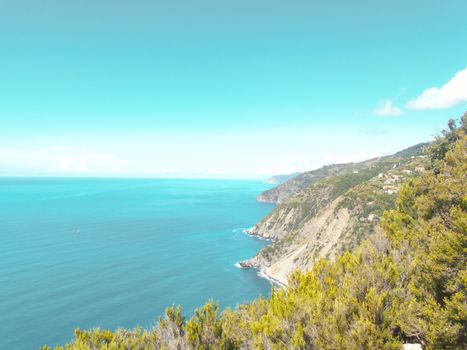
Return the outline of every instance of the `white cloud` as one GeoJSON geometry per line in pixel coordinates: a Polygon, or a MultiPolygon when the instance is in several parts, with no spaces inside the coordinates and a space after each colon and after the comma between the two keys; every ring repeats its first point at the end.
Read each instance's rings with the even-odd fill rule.
{"type": "Polygon", "coordinates": [[[402,114],[402,110],[399,108],[393,105],[393,101],[388,99],[381,101],[380,106],[372,112],[380,116],[398,116],[402,114]]]}
{"type": "Polygon", "coordinates": [[[83,150],[70,149],[66,148],[48,148],[46,149],[0,149],[0,165],[5,169],[10,169],[10,171],[31,174],[51,174],[74,175],[87,175],[110,174],[117,173],[123,170],[126,166],[126,162],[110,154],[95,151],[87,149],[83,150]]]}
{"type": "Polygon", "coordinates": [[[442,109],[452,107],[462,102],[467,102],[467,68],[455,73],[455,76],[445,84],[439,88],[435,87],[429,88],[422,92],[422,94],[414,99],[407,102],[407,108],[415,110],[434,109],[442,109]]]}

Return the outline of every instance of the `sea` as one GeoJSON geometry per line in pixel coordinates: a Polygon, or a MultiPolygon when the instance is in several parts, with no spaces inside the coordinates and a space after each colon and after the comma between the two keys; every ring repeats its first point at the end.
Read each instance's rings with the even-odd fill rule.
{"type": "Polygon", "coordinates": [[[272,186],[259,181],[171,179],[13,178],[0,178],[0,349],[39,349],[42,344],[53,346],[70,342],[75,328],[88,329],[96,327],[114,330],[119,327],[132,328],[138,326],[149,328],[154,327],[167,306],[181,305],[186,317],[210,299],[218,302],[221,308],[232,307],[270,293],[271,285],[269,281],[260,277],[256,271],[237,268],[234,264],[255,254],[269,242],[247,236],[243,230],[254,225],[272,210],[272,206],[255,202],[255,196],[272,186]]]}

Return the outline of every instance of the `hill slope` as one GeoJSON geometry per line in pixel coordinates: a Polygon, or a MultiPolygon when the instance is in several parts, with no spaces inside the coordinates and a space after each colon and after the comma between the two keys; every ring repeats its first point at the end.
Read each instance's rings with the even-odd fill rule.
{"type": "Polygon", "coordinates": [[[264,181],[269,184],[279,185],[299,175],[300,174],[299,172],[295,172],[295,173],[283,175],[275,175],[270,178],[268,180],[264,181]]]}
{"type": "Polygon", "coordinates": [[[316,259],[323,257],[332,259],[339,253],[357,246],[362,239],[377,231],[380,217],[384,211],[393,208],[400,185],[408,179],[421,173],[428,164],[425,152],[428,144],[419,144],[393,155],[372,159],[358,163],[341,164],[326,166],[320,169],[303,173],[284,183],[257,196],[258,201],[279,204],[270,214],[247,233],[275,241],[260,251],[255,257],[242,263],[242,267],[254,267],[263,270],[267,275],[283,284],[287,283],[288,276],[295,268],[308,269],[316,259]]]}

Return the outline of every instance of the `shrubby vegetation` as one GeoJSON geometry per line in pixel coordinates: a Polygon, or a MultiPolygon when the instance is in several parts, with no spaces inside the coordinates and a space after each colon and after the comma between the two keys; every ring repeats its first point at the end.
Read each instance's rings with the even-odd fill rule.
{"type": "Polygon", "coordinates": [[[466,293],[467,273],[467,204],[466,113],[458,127],[451,121],[447,132],[434,143],[430,152],[430,169],[404,185],[397,200],[396,209],[385,212],[381,221],[382,234],[371,236],[352,252],[342,253],[334,263],[321,258],[308,273],[295,272],[291,277],[287,289],[273,290],[270,298],[261,298],[232,310],[228,309],[221,313],[216,303],[209,302],[195,312],[187,321],[179,308],[170,307],[153,330],[118,330],[114,332],[98,329],[87,331],[75,330],[75,340],[60,349],[196,349],[201,350],[224,349],[400,349],[403,342],[419,342],[427,349],[467,349],[467,297],[466,293]]]}

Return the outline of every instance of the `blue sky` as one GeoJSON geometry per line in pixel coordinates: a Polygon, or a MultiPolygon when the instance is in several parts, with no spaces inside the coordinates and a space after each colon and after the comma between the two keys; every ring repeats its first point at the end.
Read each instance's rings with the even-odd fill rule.
{"type": "Polygon", "coordinates": [[[447,119],[460,116],[467,108],[467,1],[300,1],[254,0],[146,1],[140,0],[64,1],[0,0],[0,175],[216,177],[239,178],[261,178],[273,174],[309,170],[329,163],[355,161],[390,153],[429,139],[443,128],[447,119]]]}

